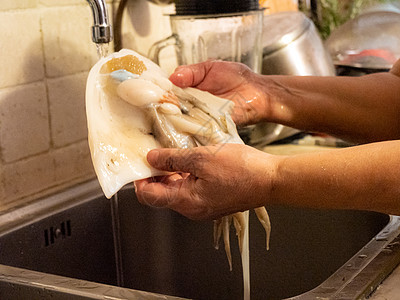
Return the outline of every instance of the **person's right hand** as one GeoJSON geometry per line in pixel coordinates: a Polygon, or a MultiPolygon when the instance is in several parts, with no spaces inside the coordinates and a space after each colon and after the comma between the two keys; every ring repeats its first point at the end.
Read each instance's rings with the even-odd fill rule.
{"type": "Polygon", "coordinates": [[[148,164],[157,169],[174,173],[159,177],[143,179],[135,182],[137,199],[140,203],[156,207],[163,207],[171,209],[191,219],[200,220],[212,220],[232,213],[262,206],[273,201],[271,196],[274,188],[280,157],[270,155],[246,145],[238,144],[219,144],[221,145],[204,146],[187,149],[168,148],[151,150],[147,156],[148,164]]]}
{"type": "Polygon", "coordinates": [[[192,65],[179,66],[170,77],[170,80],[176,85],[182,88],[193,87],[209,92],[217,96],[233,101],[235,104],[232,114],[232,118],[237,125],[245,125],[254,124],[264,120],[264,114],[268,111],[266,95],[264,88],[265,83],[261,82],[260,76],[253,72],[245,64],[223,61],[210,60],[205,62],[192,65]]]}

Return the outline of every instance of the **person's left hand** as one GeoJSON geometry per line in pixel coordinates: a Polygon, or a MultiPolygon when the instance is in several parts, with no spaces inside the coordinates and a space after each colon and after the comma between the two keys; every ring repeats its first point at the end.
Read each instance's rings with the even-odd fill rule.
{"type": "Polygon", "coordinates": [[[236,212],[246,210],[264,205],[269,198],[274,178],[278,158],[244,145],[236,144],[224,144],[220,145],[199,147],[191,149],[158,149],[150,151],[147,156],[148,163],[157,169],[174,172],[170,175],[154,178],[143,179],[135,182],[136,192],[139,202],[152,206],[170,208],[191,219],[213,219],[236,212]]]}

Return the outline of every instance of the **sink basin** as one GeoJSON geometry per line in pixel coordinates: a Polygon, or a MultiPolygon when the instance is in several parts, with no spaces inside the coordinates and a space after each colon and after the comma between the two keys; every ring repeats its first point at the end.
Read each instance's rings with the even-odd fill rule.
{"type": "MultiPolygon", "coordinates": [[[[91,181],[0,215],[0,299],[32,299],[31,295],[37,294],[44,299],[242,299],[243,291],[240,256],[235,238],[231,238],[234,271],[230,271],[223,249],[217,250],[213,249],[212,222],[197,222],[189,220],[170,210],[150,208],[137,202],[133,188],[127,187],[118,193],[118,199],[107,200],[103,195],[97,181],[91,181]]],[[[370,212],[354,211],[329,211],[280,207],[268,207],[272,228],[270,250],[265,251],[265,234],[254,213],[250,213],[250,247],[251,299],[361,299],[371,293],[396,266],[400,262],[399,217],[370,212]]]]}

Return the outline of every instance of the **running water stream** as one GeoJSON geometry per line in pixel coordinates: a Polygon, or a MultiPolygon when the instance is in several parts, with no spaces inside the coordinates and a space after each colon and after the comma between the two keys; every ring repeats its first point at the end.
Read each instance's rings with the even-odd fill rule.
{"type": "Polygon", "coordinates": [[[243,299],[246,300],[250,300],[250,272],[249,251],[249,211],[245,211],[245,216],[246,224],[245,233],[243,241],[241,257],[242,261],[242,266],[243,286],[243,299]]]}
{"type": "Polygon", "coordinates": [[[118,197],[118,192],[110,199],[111,207],[112,229],[113,234],[114,250],[116,269],[117,281],[117,285],[122,287],[124,284],[123,272],[122,261],[121,242],[120,229],[120,219],[118,197]]]}
{"type": "Polygon", "coordinates": [[[99,59],[103,58],[107,56],[109,52],[109,43],[96,43],[97,52],[99,59]]]}
{"type": "MultiPolygon", "coordinates": [[[[111,211],[112,226],[114,249],[115,261],[116,267],[117,285],[122,287],[124,284],[122,264],[121,245],[121,240],[119,211],[118,194],[116,194],[110,199],[111,211]]],[[[99,59],[101,59],[107,56],[109,52],[109,43],[97,43],[96,46],[99,59]]]]}

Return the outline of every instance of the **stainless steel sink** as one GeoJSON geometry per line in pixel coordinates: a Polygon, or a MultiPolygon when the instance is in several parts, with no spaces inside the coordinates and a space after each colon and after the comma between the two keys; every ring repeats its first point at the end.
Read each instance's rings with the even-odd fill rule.
{"type": "MultiPolygon", "coordinates": [[[[233,271],[229,272],[229,267],[223,250],[216,251],[212,245],[212,222],[193,222],[169,210],[149,208],[138,203],[132,188],[126,188],[118,193],[118,199],[108,200],[104,197],[96,181],[91,181],[0,215],[0,299],[174,299],[181,298],[204,299],[242,299],[243,294],[240,259],[236,242],[232,238],[233,262],[233,271]]],[[[400,261],[399,217],[370,212],[350,211],[327,211],[278,207],[269,207],[272,226],[270,251],[265,251],[265,233],[253,214],[250,215],[251,299],[362,299],[371,293],[376,287],[395,267],[400,261]]]]}

